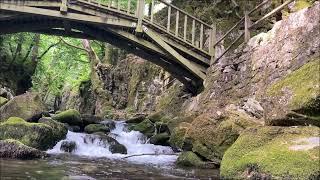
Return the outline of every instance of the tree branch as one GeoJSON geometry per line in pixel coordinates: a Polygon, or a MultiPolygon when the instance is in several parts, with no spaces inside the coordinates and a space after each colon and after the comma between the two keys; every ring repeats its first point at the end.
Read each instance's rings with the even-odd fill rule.
{"type": "Polygon", "coordinates": [[[60,40],[65,44],[71,47],[81,50],[86,51],[88,54],[89,52],[87,49],[73,45],[67,42],[62,38],[60,36],[60,40]]]}
{"type": "Polygon", "coordinates": [[[38,59],[42,59],[44,55],[50,51],[50,49],[56,46],[61,43],[61,39],[60,41],[56,43],[51,45],[38,57],[36,58],[38,59]]]}

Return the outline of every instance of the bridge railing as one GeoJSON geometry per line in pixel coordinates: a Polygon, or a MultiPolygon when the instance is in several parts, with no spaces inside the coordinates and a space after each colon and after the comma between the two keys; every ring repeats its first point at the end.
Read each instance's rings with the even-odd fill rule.
{"type": "Polygon", "coordinates": [[[183,41],[192,47],[208,53],[213,53],[212,49],[210,49],[210,44],[212,47],[214,42],[210,41],[214,35],[214,27],[204,22],[188,13],[169,3],[164,0],[151,0],[151,4],[150,2],[145,10],[144,16],[145,20],[149,21],[151,24],[160,28],[169,34],[174,36],[179,39],[183,41]]]}
{"type": "Polygon", "coordinates": [[[214,45],[214,47],[215,47],[221,43],[237,28],[244,23],[244,32],[241,33],[231,44],[231,45],[226,48],[221,54],[221,55],[215,58],[214,62],[216,62],[224,56],[227,52],[231,50],[231,48],[235,46],[235,44],[239,42],[244,35],[244,42],[248,42],[251,36],[250,30],[251,31],[259,24],[265,20],[269,18],[274,16],[275,14],[276,13],[280,11],[286,7],[292,2],[295,0],[288,0],[286,1],[281,5],[274,9],[270,12],[258,20],[252,23],[250,19],[250,15],[251,15],[262,8],[265,5],[271,1],[272,0],[264,0],[263,2],[250,11],[245,11],[245,16],[240,19],[233,27],[228,30],[226,34],[224,34],[219,40],[218,39],[214,45]]]}

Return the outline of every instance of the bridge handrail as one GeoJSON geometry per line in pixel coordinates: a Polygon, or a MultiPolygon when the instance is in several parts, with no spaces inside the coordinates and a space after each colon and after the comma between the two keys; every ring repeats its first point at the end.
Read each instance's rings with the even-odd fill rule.
{"type": "Polygon", "coordinates": [[[290,3],[294,1],[295,0],[288,0],[286,1],[281,5],[274,9],[269,13],[264,16],[252,24],[250,23],[250,19],[249,15],[250,15],[260,9],[267,3],[272,0],[266,0],[264,1],[249,12],[245,12],[245,16],[240,19],[233,27],[228,30],[226,34],[225,34],[215,43],[215,47],[220,43],[237,27],[244,21],[245,25],[245,31],[238,36],[231,44],[230,46],[226,48],[226,49],[219,57],[215,58],[214,62],[216,62],[224,56],[244,35],[245,37],[245,42],[249,42],[248,41],[250,38],[250,30],[254,28],[254,27],[262,22],[267,19],[271,17],[276,13],[279,11],[280,11],[290,4],[290,3]]]}

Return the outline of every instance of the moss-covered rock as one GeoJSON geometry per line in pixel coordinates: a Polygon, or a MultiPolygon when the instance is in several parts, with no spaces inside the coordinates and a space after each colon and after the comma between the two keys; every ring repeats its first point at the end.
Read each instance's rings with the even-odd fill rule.
{"type": "Polygon", "coordinates": [[[26,120],[27,121],[36,120],[42,117],[42,112],[45,112],[46,110],[45,106],[40,97],[37,93],[28,93],[30,92],[17,96],[12,99],[0,108],[0,121],[2,120],[3,121],[11,117],[19,117],[26,120]]]}
{"type": "Polygon", "coordinates": [[[111,137],[106,135],[105,133],[101,132],[95,132],[97,133],[93,133],[94,136],[95,134],[104,145],[104,147],[108,147],[109,145],[109,151],[114,154],[116,153],[121,154],[127,154],[127,149],[124,145],[120,144],[117,140],[111,137]]]}
{"type": "Polygon", "coordinates": [[[72,109],[68,110],[67,110],[55,115],[52,117],[53,119],[58,121],[62,123],[66,123],[70,125],[82,126],[83,124],[80,113],[76,110],[72,109]]]}
{"type": "Polygon", "coordinates": [[[101,117],[88,114],[82,114],[81,117],[83,124],[83,126],[86,126],[90,124],[98,124],[103,121],[103,118],[101,117]]]}
{"type": "Polygon", "coordinates": [[[110,132],[110,128],[108,126],[101,124],[91,124],[87,126],[86,126],[84,130],[86,133],[91,134],[97,132],[109,133],[110,132]]]}
{"type": "Polygon", "coordinates": [[[269,112],[267,111],[267,119],[266,123],[269,125],[301,125],[310,124],[320,126],[320,119],[315,117],[320,116],[320,89],[319,84],[320,76],[319,72],[320,66],[320,57],[312,60],[297,70],[291,73],[270,86],[267,91],[269,96],[271,96],[274,105],[269,112]]]}
{"type": "Polygon", "coordinates": [[[205,166],[205,162],[199,157],[194,153],[190,151],[185,151],[187,152],[182,152],[179,156],[176,163],[177,163],[178,166],[189,167],[201,167],[205,166]]]}
{"type": "Polygon", "coordinates": [[[147,119],[142,122],[138,124],[133,127],[133,130],[138,131],[144,134],[149,137],[151,137],[153,134],[155,130],[154,124],[148,119],[147,119]]]}
{"type": "Polygon", "coordinates": [[[7,103],[8,101],[8,99],[0,96],[0,107],[7,103]]]}
{"type": "Polygon", "coordinates": [[[188,151],[191,151],[192,149],[192,142],[188,141],[188,139],[186,136],[187,132],[191,125],[192,124],[186,123],[181,123],[178,127],[174,128],[174,129],[171,134],[169,141],[169,142],[172,147],[188,151]]]}
{"type": "Polygon", "coordinates": [[[44,117],[39,120],[39,123],[45,124],[49,126],[53,129],[53,138],[56,139],[56,143],[61,140],[66,138],[67,132],[68,134],[68,129],[65,125],[65,124],[58,122],[48,117],[44,117]]]}
{"type": "Polygon", "coordinates": [[[319,141],[320,141],[319,134],[320,129],[317,127],[262,127],[258,128],[251,128],[242,133],[236,142],[228,149],[223,158],[221,165],[221,176],[228,179],[244,179],[254,175],[256,177],[269,177],[273,179],[308,179],[312,177],[319,177],[319,166],[320,168],[319,153],[320,148],[319,141]]]}
{"type": "Polygon", "coordinates": [[[42,150],[46,150],[53,147],[56,143],[57,141],[61,140],[56,137],[54,133],[54,129],[48,125],[47,124],[39,123],[29,123],[20,118],[16,117],[11,117],[6,121],[0,124],[0,140],[10,139],[14,139],[19,141],[24,144],[31,147],[42,150]]]}
{"type": "Polygon", "coordinates": [[[42,158],[46,156],[46,153],[43,152],[34,148],[29,147],[16,140],[11,139],[8,139],[4,140],[0,140],[0,158],[6,158],[23,159],[27,159],[42,158]]]}
{"type": "Polygon", "coordinates": [[[167,133],[160,133],[158,134],[157,134],[151,137],[150,139],[150,143],[153,144],[157,145],[168,146],[169,144],[170,135],[167,133]]]}

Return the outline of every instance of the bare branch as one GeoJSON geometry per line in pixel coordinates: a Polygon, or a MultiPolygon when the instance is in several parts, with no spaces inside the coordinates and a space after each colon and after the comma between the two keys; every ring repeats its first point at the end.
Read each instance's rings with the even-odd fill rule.
{"type": "Polygon", "coordinates": [[[81,50],[86,51],[88,54],[89,52],[87,49],[73,45],[67,42],[62,38],[60,36],[60,40],[65,44],[71,47],[81,50]]]}

